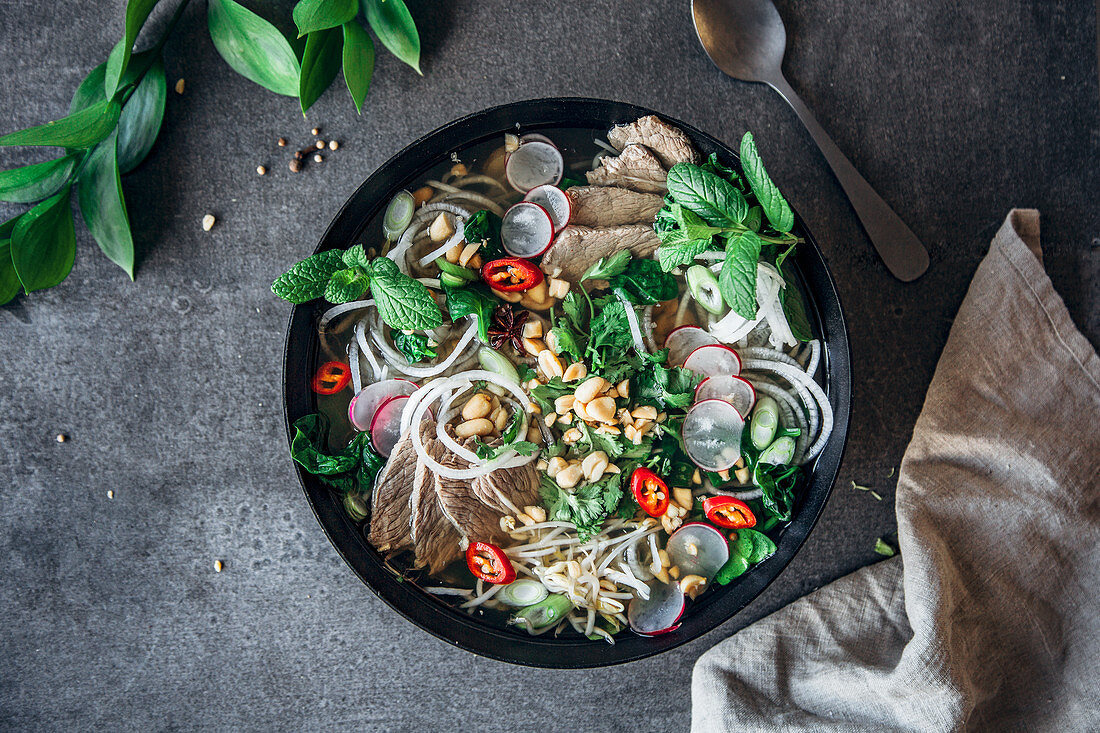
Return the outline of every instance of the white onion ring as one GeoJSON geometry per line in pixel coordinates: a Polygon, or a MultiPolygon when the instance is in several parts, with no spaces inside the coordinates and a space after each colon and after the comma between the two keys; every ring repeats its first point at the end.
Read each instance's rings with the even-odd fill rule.
{"type": "Polygon", "coordinates": [[[756,360],[748,360],[742,365],[746,370],[760,369],[772,371],[786,379],[796,386],[800,385],[807,389],[821,408],[821,427],[817,439],[807,451],[803,461],[809,461],[816,457],[823,449],[833,429],[834,420],[831,405],[823,389],[810,376],[800,369],[781,364],[756,360]]]}
{"type": "Polygon", "coordinates": [[[629,327],[636,351],[640,354],[647,353],[643,340],[636,313],[631,302],[620,293],[617,292],[616,295],[624,307],[629,327]]]}
{"type": "Polygon", "coordinates": [[[446,359],[430,367],[419,367],[400,362],[405,359],[390,346],[383,335],[376,328],[371,329],[372,340],[379,346],[387,363],[397,371],[403,374],[417,378],[425,378],[438,375],[450,367],[473,340],[477,332],[477,324],[472,322],[446,359]]]}
{"type": "Polygon", "coordinates": [[[811,350],[811,354],[809,363],[805,370],[810,377],[814,377],[820,363],[821,353],[821,346],[820,341],[814,340],[809,343],[811,350]]]}
{"type": "Polygon", "coordinates": [[[354,301],[334,306],[325,312],[321,318],[318,325],[318,330],[323,330],[332,319],[344,313],[364,308],[368,308],[375,305],[374,299],[366,299],[364,300],[354,301]]]}
{"type": "Polygon", "coordinates": [[[357,341],[352,341],[348,346],[348,355],[352,381],[353,393],[358,394],[362,387],[362,383],[360,371],[359,353],[359,349],[357,341]]]}

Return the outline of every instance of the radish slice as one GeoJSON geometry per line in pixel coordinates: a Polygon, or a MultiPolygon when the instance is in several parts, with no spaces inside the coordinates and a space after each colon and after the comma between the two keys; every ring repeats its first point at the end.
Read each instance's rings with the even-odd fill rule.
{"type": "Polygon", "coordinates": [[[523,144],[508,156],[506,164],[506,176],[510,184],[521,193],[525,193],[538,186],[546,184],[557,184],[561,179],[564,168],[563,156],[554,145],[546,142],[535,140],[523,144]]]}
{"type": "Polygon", "coordinates": [[[716,472],[732,468],[740,457],[741,436],[745,425],[743,417],[731,403],[715,399],[709,399],[697,403],[688,410],[682,428],[682,435],[687,454],[695,464],[707,471],[716,472]]]}
{"type": "Polygon", "coordinates": [[[737,353],[728,346],[717,344],[712,344],[699,347],[693,350],[684,361],[683,366],[687,369],[708,377],[717,376],[736,376],[740,374],[741,366],[741,360],[737,353]]]}
{"type": "Polygon", "coordinates": [[[718,375],[704,379],[697,387],[695,393],[695,401],[697,402],[709,399],[717,399],[726,401],[733,405],[743,417],[748,415],[756,400],[756,390],[747,380],[738,376],[718,375]]]}
{"type": "Polygon", "coordinates": [[[520,143],[536,142],[542,142],[557,147],[553,141],[547,136],[537,133],[527,133],[519,137],[520,143]]]}
{"type": "Polygon", "coordinates": [[[540,205],[530,202],[521,202],[511,207],[504,215],[501,226],[501,236],[503,248],[512,256],[526,258],[539,256],[548,249],[553,240],[554,226],[550,214],[540,205]]]}
{"type": "Polygon", "coordinates": [[[636,596],[630,603],[627,610],[628,621],[632,630],[641,635],[652,636],[670,632],[677,628],[685,607],[685,596],[677,583],[663,583],[655,578],[648,585],[650,591],[648,600],[636,596]]]}
{"type": "Polygon", "coordinates": [[[547,184],[535,188],[528,192],[523,201],[531,202],[540,205],[550,216],[556,234],[568,224],[571,217],[571,206],[569,198],[561,189],[556,186],[547,184]]]}
{"type": "Polygon", "coordinates": [[[715,527],[699,522],[692,522],[682,526],[671,535],[666,546],[666,550],[672,563],[680,569],[681,576],[692,574],[702,576],[709,582],[718,571],[729,559],[729,547],[726,539],[715,527]]]}
{"type": "Polygon", "coordinates": [[[715,345],[719,343],[717,339],[712,336],[705,330],[697,326],[682,326],[671,331],[665,340],[664,347],[669,349],[668,364],[672,366],[682,365],[688,356],[697,348],[708,345],[715,345]]]}
{"type": "Polygon", "coordinates": [[[377,410],[383,403],[394,397],[411,395],[418,390],[417,385],[410,381],[402,379],[389,379],[370,384],[365,387],[352,398],[348,411],[349,420],[354,427],[361,431],[369,430],[377,410]]]}
{"type": "Polygon", "coordinates": [[[408,394],[389,398],[376,411],[370,427],[371,443],[380,455],[388,458],[401,436],[400,425],[402,411],[406,401],[410,399],[408,394]]]}

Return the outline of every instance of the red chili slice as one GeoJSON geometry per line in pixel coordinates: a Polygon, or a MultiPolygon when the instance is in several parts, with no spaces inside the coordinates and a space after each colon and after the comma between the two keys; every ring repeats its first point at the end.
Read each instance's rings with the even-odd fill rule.
{"type": "Polygon", "coordinates": [[[745,502],[734,497],[721,495],[707,498],[702,505],[707,519],[718,526],[735,529],[750,528],[755,526],[757,521],[752,511],[745,502]]]}
{"type": "Polygon", "coordinates": [[[478,541],[471,541],[466,551],[466,559],[468,567],[475,576],[482,580],[493,584],[504,585],[511,583],[516,579],[516,572],[508,557],[502,549],[492,544],[478,541]]]}
{"type": "Polygon", "coordinates": [[[483,265],[481,272],[481,277],[492,289],[502,292],[522,292],[533,288],[543,281],[544,277],[540,269],[529,261],[521,258],[504,258],[491,261],[483,265]]]}
{"type": "Polygon", "coordinates": [[[311,386],[314,392],[323,395],[332,395],[338,393],[347,386],[351,379],[350,368],[341,362],[331,361],[322,364],[313,378],[311,386]]]}
{"type": "Polygon", "coordinates": [[[633,495],[641,508],[649,515],[655,517],[663,516],[669,507],[670,499],[670,493],[665,483],[653,472],[646,468],[637,468],[632,474],[630,487],[633,495]]]}

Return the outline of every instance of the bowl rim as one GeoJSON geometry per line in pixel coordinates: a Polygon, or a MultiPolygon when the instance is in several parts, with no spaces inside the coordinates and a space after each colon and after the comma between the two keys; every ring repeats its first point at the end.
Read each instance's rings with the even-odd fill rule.
{"type": "MultiPolygon", "coordinates": [[[[549,668],[593,668],[635,661],[670,650],[711,632],[736,615],[774,581],[804,543],[819,518],[831,492],[847,444],[851,393],[851,364],[848,333],[836,285],[812,233],[795,210],[796,226],[807,239],[795,252],[798,275],[810,296],[810,310],[824,342],[822,368],[834,416],[834,431],[816,460],[792,522],[781,531],[775,554],[732,583],[701,598],[674,631],[655,637],[620,635],[614,645],[577,638],[550,640],[486,624],[437,600],[393,573],[346,515],[333,493],[292,460],[300,485],[323,532],[346,564],[384,603],[417,626],[449,644],[486,657],[519,665],[549,668]]],[[[516,128],[527,130],[554,128],[598,129],[652,114],[682,129],[703,153],[716,152],[735,160],[738,152],[718,139],[674,117],[638,105],[587,97],[555,97],[530,99],[494,106],[453,120],[415,139],[374,170],[344,203],[319,240],[314,252],[349,246],[395,192],[455,151],[516,128]]],[[[314,324],[319,305],[315,302],[293,307],[287,325],[283,358],[283,411],[288,444],[293,436],[293,421],[316,409],[306,384],[319,345],[314,324]]]]}

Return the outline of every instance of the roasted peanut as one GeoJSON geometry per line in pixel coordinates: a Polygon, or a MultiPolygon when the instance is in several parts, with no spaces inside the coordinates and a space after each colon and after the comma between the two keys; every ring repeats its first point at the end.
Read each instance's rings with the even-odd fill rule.
{"type": "Polygon", "coordinates": [[[502,408],[498,408],[493,414],[492,421],[497,432],[503,432],[508,423],[510,417],[508,412],[502,408]]]}
{"type": "Polygon", "coordinates": [[[488,396],[479,392],[471,397],[463,407],[461,413],[464,420],[473,420],[479,418],[483,418],[489,415],[492,408],[491,402],[488,396]]]}
{"type": "Polygon", "coordinates": [[[610,423],[614,421],[616,408],[614,399],[605,396],[603,397],[598,397],[590,402],[586,403],[584,408],[586,413],[593,419],[603,423],[610,423]]]}
{"type": "Polygon", "coordinates": [[[693,599],[697,597],[705,588],[707,583],[706,579],[698,575],[692,574],[683,577],[679,582],[680,588],[687,596],[693,599]]]}
{"type": "Polygon", "coordinates": [[[546,510],[542,507],[533,505],[524,507],[524,512],[538,523],[545,522],[547,517],[546,510]]]}
{"type": "Polygon", "coordinates": [[[564,368],[559,358],[553,353],[548,348],[538,353],[537,360],[539,368],[548,379],[554,377],[562,377],[564,374],[564,368]]]}
{"type": "Polygon", "coordinates": [[[575,403],[575,397],[570,394],[560,396],[554,401],[556,411],[563,414],[572,410],[575,403]]]}
{"type": "Polygon", "coordinates": [[[584,458],[582,462],[582,471],[586,479],[591,482],[595,482],[601,479],[609,464],[608,455],[602,450],[591,453],[584,458]]]}
{"type": "Polygon", "coordinates": [[[583,472],[579,464],[571,464],[559,472],[553,477],[560,488],[573,488],[578,484],[583,476],[583,472]]]}
{"type": "Polygon", "coordinates": [[[481,242],[468,244],[463,248],[458,260],[458,264],[465,267],[469,264],[472,258],[476,255],[481,244],[481,242]]]}
{"type": "Polygon", "coordinates": [[[587,369],[583,362],[576,362],[569,365],[566,369],[563,376],[563,381],[568,383],[587,377],[587,369]]]}
{"type": "Polygon", "coordinates": [[[547,475],[553,478],[563,469],[569,465],[567,461],[559,456],[549,459],[546,471],[547,475]]]}
{"type": "Polygon", "coordinates": [[[657,416],[657,412],[656,408],[650,405],[645,405],[633,409],[631,413],[634,418],[639,419],[655,420],[657,416]]]}
{"type": "Polygon", "coordinates": [[[548,295],[553,298],[562,299],[568,294],[571,285],[566,281],[555,278],[550,278],[548,286],[548,295]]]}
{"type": "Polygon", "coordinates": [[[625,379],[616,385],[616,389],[621,397],[626,399],[630,398],[629,397],[630,386],[629,379],[625,379]]]}
{"type": "Polygon", "coordinates": [[[522,328],[522,334],[523,338],[536,339],[543,337],[543,323],[539,320],[536,319],[525,322],[522,328]]]}
{"type": "Polygon", "coordinates": [[[694,502],[691,490],[686,488],[673,488],[672,491],[673,500],[676,504],[685,509],[691,509],[694,502]]]}
{"type": "Polygon", "coordinates": [[[455,429],[455,433],[458,438],[465,438],[475,436],[483,437],[489,435],[493,432],[494,426],[491,421],[483,417],[461,422],[455,429]]]}
{"type": "Polygon", "coordinates": [[[609,386],[608,382],[601,377],[596,376],[588,379],[584,382],[576,389],[575,394],[577,401],[584,403],[588,403],[594,399],[609,386]]]}

